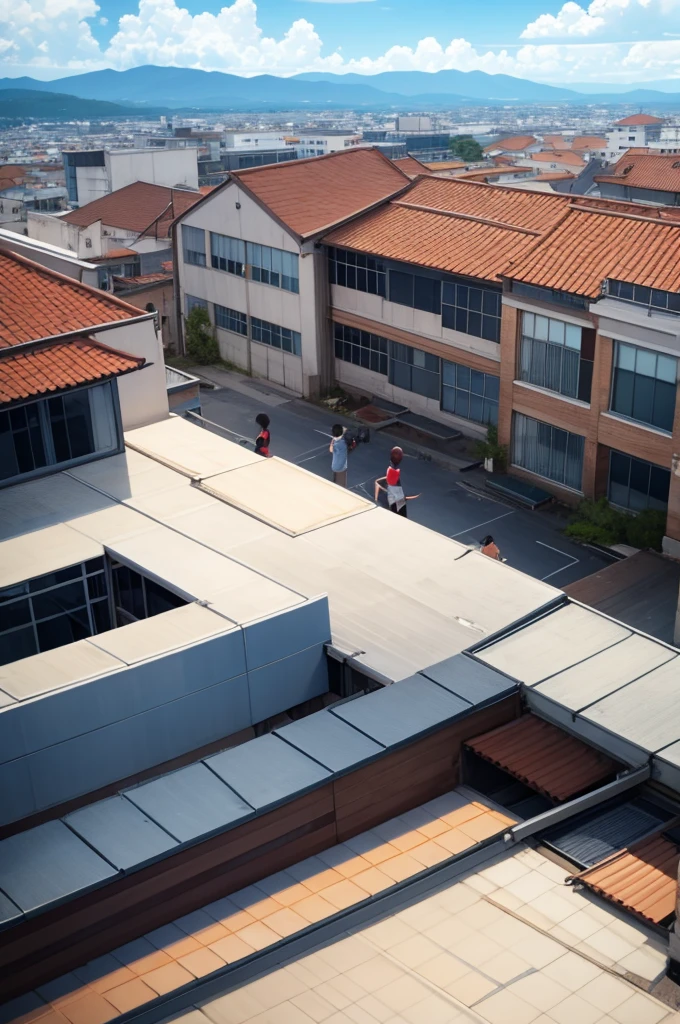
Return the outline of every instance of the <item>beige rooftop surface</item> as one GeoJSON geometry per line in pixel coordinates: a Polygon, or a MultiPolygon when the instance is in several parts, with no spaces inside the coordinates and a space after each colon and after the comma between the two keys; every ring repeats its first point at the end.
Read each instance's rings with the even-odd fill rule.
{"type": "Polygon", "coordinates": [[[126,433],[126,446],[144,454],[152,454],[186,475],[200,477],[212,476],[230,470],[253,464],[259,464],[264,460],[252,450],[236,444],[225,445],[222,438],[203,428],[199,443],[196,438],[196,426],[180,416],[171,415],[169,419],[130,431],[126,433]]]}

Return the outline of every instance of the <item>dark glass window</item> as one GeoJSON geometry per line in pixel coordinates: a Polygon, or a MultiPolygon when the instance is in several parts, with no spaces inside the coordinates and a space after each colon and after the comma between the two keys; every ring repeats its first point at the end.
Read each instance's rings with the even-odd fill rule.
{"type": "Polygon", "coordinates": [[[126,565],[114,563],[112,567],[112,574],[117,625],[120,626],[152,616],[183,605],[187,602],[182,598],[153,581],[146,578],[126,565]]]}
{"type": "Polygon", "coordinates": [[[670,483],[670,471],[642,460],[635,459],[628,455],[612,450],[610,454],[608,498],[614,504],[636,511],[640,511],[649,508],[664,510],[667,508],[670,483]]]}
{"type": "Polygon", "coordinates": [[[594,332],[563,321],[532,313],[523,312],[519,373],[520,379],[563,395],[589,402],[594,354],[594,332]]]}
{"type": "Polygon", "coordinates": [[[441,383],[440,362],[439,358],[409,346],[394,342],[389,342],[389,382],[395,386],[421,395],[439,401],[441,383]]]}
{"type": "Polygon", "coordinates": [[[436,279],[397,270],[389,269],[389,297],[390,301],[437,314],[441,312],[441,282],[436,279]]]}
{"type": "Polygon", "coordinates": [[[232,237],[210,232],[211,260],[212,267],[238,276],[244,276],[246,259],[245,252],[245,241],[232,237]]]}
{"type": "Polygon", "coordinates": [[[336,358],[384,375],[388,375],[388,359],[389,343],[387,339],[374,334],[334,322],[334,334],[335,354],[336,358]]]}
{"type": "Polygon", "coordinates": [[[215,322],[216,326],[242,335],[247,336],[247,318],[245,314],[232,309],[215,304],[214,308],[215,322]]]}
{"type": "Polygon", "coordinates": [[[632,419],[671,432],[673,427],[677,387],[678,361],[674,357],[620,342],[615,343],[610,410],[632,419]]]}
{"type": "Polygon", "coordinates": [[[442,409],[478,423],[498,424],[499,377],[474,370],[459,364],[442,359],[442,409]]]}
{"type": "Polygon", "coordinates": [[[584,297],[577,295],[547,288],[539,287],[516,281],[513,281],[511,285],[512,293],[519,296],[555,304],[564,305],[583,309],[587,309],[589,300],[584,297]]]}
{"type": "Polygon", "coordinates": [[[260,319],[255,317],[250,318],[252,340],[276,348],[281,349],[295,355],[301,355],[301,337],[300,333],[260,319]]]}
{"type": "Polygon", "coordinates": [[[680,313],[680,293],[674,293],[616,280],[607,280],[607,294],[615,297],[657,310],[676,314],[680,313]]]}
{"type": "Polygon", "coordinates": [[[452,281],[444,281],[442,288],[442,327],[481,337],[494,342],[500,342],[501,308],[501,292],[473,286],[468,283],[459,283],[452,281]]]}
{"type": "Polygon", "coordinates": [[[183,258],[185,263],[206,267],[205,230],[186,225],[182,225],[183,258]]]}
{"type": "Polygon", "coordinates": [[[328,247],[328,256],[329,278],[330,283],[386,297],[386,268],[384,262],[372,256],[332,247],[328,247]]]}
{"type": "Polygon", "coordinates": [[[582,488],[584,441],[583,437],[531,418],[518,413],[513,413],[513,424],[512,460],[514,464],[540,476],[578,491],[582,488]]]}
{"type": "Polygon", "coordinates": [[[299,293],[299,259],[298,254],[249,242],[246,244],[247,262],[251,269],[250,273],[253,280],[296,293],[299,293]]]}

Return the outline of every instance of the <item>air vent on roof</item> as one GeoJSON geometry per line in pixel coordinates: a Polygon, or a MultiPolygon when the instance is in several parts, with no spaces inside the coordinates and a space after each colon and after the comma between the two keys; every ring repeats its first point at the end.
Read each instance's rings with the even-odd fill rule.
{"type": "Polygon", "coordinates": [[[680,169],[680,161],[675,161],[672,165],[672,169],[680,169]]]}
{"type": "Polygon", "coordinates": [[[623,170],[622,174],[625,175],[629,173],[633,168],[633,165],[629,165],[623,170]]]}

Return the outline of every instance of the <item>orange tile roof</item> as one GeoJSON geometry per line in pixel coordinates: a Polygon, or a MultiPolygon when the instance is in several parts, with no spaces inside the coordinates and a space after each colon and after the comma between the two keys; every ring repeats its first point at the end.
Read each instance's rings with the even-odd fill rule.
{"type": "Polygon", "coordinates": [[[129,248],[121,247],[112,249],[103,255],[98,257],[89,257],[87,261],[97,263],[111,259],[120,259],[139,256],[138,252],[129,248]]]}
{"type": "Polygon", "coordinates": [[[585,167],[585,162],[578,154],[568,150],[548,150],[530,154],[530,158],[534,161],[541,163],[549,163],[556,162],[565,163],[573,166],[579,168],[585,167]]]}
{"type": "Polygon", "coordinates": [[[632,187],[680,193],[680,154],[654,154],[648,153],[632,156],[628,153],[618,161],[611,174],[595,175],[595,181],[632,187]]]}
{"type": "Polygon", "coordinates": [[[428,166],[422,163],[417,159],[411,156],[396,159],[392,161],[396,167],[411,177],[421,174],[430,174],[431,170],[428,166]]]}
{"type": "Polygon", "coordinates": [[[531,135],[522,135],[501,139],[496,142],[485,147],[483,152],[490,152],[497,149],[509,151],[520,151],[537,143],[537,139],[531,135]]]}
{"type": "Polygon", "coordinates": [[[520,718],[468,741],[464,744],[475,753],[554,801],[561,802],[598,786],[614,777],[619,766],[608,757],[557,727],[531,714],[525,714],[520,718]]]}
{"type": "Polygon", "coordinates": [[[0,348],[10,347],[21,343],[78,331],[84,329],[140,316],[140,310],[104,292],[81,283],[26,259],[14,253],[3,251],[0,255],[0,348]]]}
{"type": "Polygon", "coordinates": [[[543,142],[546,146],[550,146],[554,148],[567,149],[570,147],[570,143],[561,135],[543,135],[543,142]]]}
{"type": "Polygon", "coordinates": [[[438,171],[451,170],[463,168],[467,166],[464,161],[456,160],[451,160],[449,161],[437,161],[425,163],[422,165],[435,173],[438,171]]]}
{"type": "Polygon", "coordinates": [[[486,183],[491,179],[498,178],[510,171],[514,172],[523,171],[525,177],[529,178],[533,177],[533,169],[529,166],[520,166],[510,162],[509,164],[498,167],[468,171],[456,176],[459,179],[470,182],[486,183]]]}
{"type": "Polygon", "coordinates": [[[386,198],[405,186],[410,180],[408,176],[378,150],[371,148],[352,148],[323,156],[268,165],[233,172],[230,180],[235,180],[261,202],[283,223],[299,237],[313,235],[386,198]]]}
{"type": "Polygon", "coordinates": [[[26,177],[26,169],[20,165],[6,164],[0,166],[0,189],[6,189],[23,183],[26,177]]]}
{"type": "Polygon", "coordinates": [[[660,924],[674,913],[677,887],[678,865],[680,861],[680,850],[676,844],[657,834],[630,847],[574,877],[605,898],[655,924],[660,924]]]}
{"type": "Polygon", "coordinates": [[[120,352],[87,338],[77,338],[72,340],[53,343],[13,353],[6,348],[0,356],[0,403],[6,403],[63,390],[79,385],[102,380],[127,373],[144,365],[145,359],[120,352]]]}
{"type": "Polygon", "coordinates": [[[531,178],[531,181],[547,181],[545,182],[560,180],[572,179],[576,177],[572,172],[566,171],[551,171],[549,172],[543,172],[531,178]]]}
{"type": "Polygon", "coordinates": [[[164,186],[143,182],[135,182],[126,186],[66,214],[61,219],[76,226],[86,227],[98,221],[110,226],[140,233],[144,232],[164,215],[168,223],[203,197],[199,192],[181,189],[174,189],[164,186]]]}
{"type": "Polygon", "coordinates": [[[605,149],[609,146],[606,138],[595,136],[575,136],[571,141],[571,150],[605,149]]]}
{"type": "Polygon", "coordinates": [[[638,113],[624,118],[615,122],[614,125],[623,127],[632,126],[641,126],[661,124],[664,123],[664,119],[642,113],[638,113]]]}
{"type": "Polygon", "coordinates": [[[511,262],[504,276],[541,287],[551,288],[596,299],[600,294],[603,280],[608,277],[672,292],[680,291],[680,224],[659,223],[659,219],[637,214],[604,212],[604,208],[588,210],[587,198],[581,206],[574,204],[564,219],[530,249],[511,262]]]}

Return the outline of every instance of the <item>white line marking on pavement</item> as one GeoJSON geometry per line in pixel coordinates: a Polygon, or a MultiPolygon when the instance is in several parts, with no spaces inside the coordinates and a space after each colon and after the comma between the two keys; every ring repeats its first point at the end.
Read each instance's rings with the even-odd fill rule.
{"type": "Polygon", "coordinates": [[[294,464],[299,466],[308,461],[312,461],[324,453],[322,452],[318,452],[315,454],[311,455],[306,458],[298,460],[294,464]]]}
{"type": "Polygon", "coordinates": [[[314,428],[314,432],[316,432],[322,435],[323,436],[330,438],[332,437],[332,434],[327,434],[329,433],[314,428]]]}
{"type": "Polygon", "coordinates": [[[304,451],[294,458],[297,460],[303,457],[309,455],[313,453],[318,453],[325,450],[326,451],[328,450],[328,446],[326,444],[322,444],[314,447],[310,449],[304,451]]]}
{"type": "Polygon", "coordinates": [[[536,541],[537,544],[555,552],[570,560],[567,564],[555,570],[542,578],[542,582],[577,563],[581,560],[541,541],[536,541]]]}
{"type": "Polygon", "coordinates": [[[464,534],[470,533],[474,530],[476,530],[483,526],[514,514],[514,510],[484,522],[472,526],[453,535],[449,535],[449,539],[453,539],[464,534]]]}

